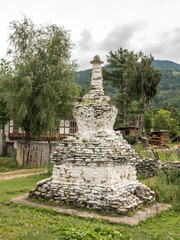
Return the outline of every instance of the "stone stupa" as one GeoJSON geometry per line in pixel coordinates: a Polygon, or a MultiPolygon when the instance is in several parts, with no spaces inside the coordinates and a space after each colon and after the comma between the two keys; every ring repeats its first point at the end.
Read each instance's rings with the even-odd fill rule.
{"type": "Polygon", "coordinates": [[[54,164],[52,177],[41,181],[37,184],[36,188],[30,192],[30,197],[38,197],[80,207],[92,209],[97,209],[111,211],[122,214],[128,211],[138,207],[144,203],[148,203],[154,201],[154,192],[137,180],[135,165],[140,159],[137,155],[132,147],[122,137],[121,133],[113,130],[113,126],[117,113],[115,106],[109,104],[110,97],[104,94],[102,80],[103,82],[101,67],[102,62],[99,56],[95,56],[91,62],[93,66],[91,81],[91,86],[89,92],[83,97],[81,102],[75,105],[73,114],[78,126],[78,133],[73,136],[69,136],[57,145],[56,151],[51,154],[51,160],[54,164]]]}

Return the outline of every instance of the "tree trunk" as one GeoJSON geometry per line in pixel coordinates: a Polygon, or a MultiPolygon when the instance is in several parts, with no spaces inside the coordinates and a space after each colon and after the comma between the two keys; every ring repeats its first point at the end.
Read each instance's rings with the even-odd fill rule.
{"type": "Polygon", "coordinates": [[[126,122],[125,109],[125,101],[123,96],[124,94],[124,88],[122,85],[121,89],[120,94],[121,92],[122,106],[121,107],[122,111],[122,115],[123,123],[126,122]]]}
{"type": "Polygon", "coordinates": [[[30,134],[28,130],[26,133],[25,141],[26,139],[27,145],[27,156],[26,165],[29,166],[29,158],[30,144],[30,134]]]}
{"type": "Polygon", "coordinates": [[[50,157],[52,149],[51,146],[51,139],[48,140],[49,148],[49,155],[48,164],[50,161],[50,157]]]}
{"type": "Polygon", "coordinates": [[[143,99],[144,113],[146,113],[148,111],[149,107],[149,100],[144,94],[143,99]]]}
{"type": "Polygon", "coordinates": [[[129,126],[129,107],[130,103],[128,102],[127,101],[126,114],[126,121],[129,126]]]}
{"type": "Polygon", "coordinates": [[[2,126],[2,156],[5,157],[7,156],[7,149],[6,138],[5,129],[5,125],[3,121],[2,126]]]}

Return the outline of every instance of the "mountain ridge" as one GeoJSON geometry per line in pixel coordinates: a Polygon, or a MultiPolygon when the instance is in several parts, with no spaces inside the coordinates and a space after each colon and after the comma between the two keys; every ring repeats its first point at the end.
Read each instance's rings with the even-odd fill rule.
{"type": "MultiPolygon", "coordinates": [[[[153,102],[158,106],[156,107],[162,107],[163,103],[167,100],[169,104],[174,107],[180,112],[180,64],[167,60],[154,60],[152,64],[154,68],[159,70],[162,74],[162,78],[158,86],[158,94],[153,98],[153,102]]],[[[90,86],[90,78],[92,69],[85,69],[87,70],[78,71],[79,79],[76,75],[75,80],[75,82],[82,86],[87,90],[90,86]]],[[[106,87],[107,92],[110,94],[114,94],[118,91],[117,90],[113,88],[112,88],[109,83],[106,87]]]]}

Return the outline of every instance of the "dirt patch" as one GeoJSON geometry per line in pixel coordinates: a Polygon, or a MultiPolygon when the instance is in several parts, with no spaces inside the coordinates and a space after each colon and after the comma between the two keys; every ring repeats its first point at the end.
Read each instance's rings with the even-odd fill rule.
{"type": "Polygon", "coordinates": [[[34,175],[45,173],[49,172],[48,171],[47,169],[22,169],[24,170],[19,170],[6,172],[0,173],[0,180],[7,180],[16,178],[25,177],[29,176],[34,175]]]}
{"type": "Polygon", "coordinates": [[[88,218],[93,218],[104,219],[109,221],[113,223],[121,223],[128,224],[132,226],[133,226],[137,225],[140,221],[148,219],[150,217],[154,217],[158,214],[166,210],[172,206],[169,204],[157,203],[154,205],[150,207],[146,208],[142,211],[143,210],[140,210],[130,217],[126,216],[113,217],[109,216],[104,216],[86,211],[82,211],[78,210],[64,208],[59,206],[54,206],[46,204],[33,202],[26,199],[30,195],[28,194],[24,194],[17,197],[14,197],[10,200],[15,203],[19,203],[35,207],[41,207],[46,208],[51,207],[52,210],[57,212],[62,213],[69,215],[75,215],[79,217],[88,218]]]}

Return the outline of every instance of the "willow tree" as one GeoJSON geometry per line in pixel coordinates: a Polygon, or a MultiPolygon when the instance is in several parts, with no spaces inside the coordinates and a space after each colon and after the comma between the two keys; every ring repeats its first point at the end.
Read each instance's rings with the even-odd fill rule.
{"type": "Polygon", "coordinates": [[[7,124],[10,119],[10,110],[8,107],[8,102],[5,95],[5,84],[6,80],[11,78],[12,76],[12,70],[10,66],[10,63],[8,62],[4,59],[0,59],[0,128],[2,131],[2,136],[1,135],[0,137],[2,137],[2,154],[4,156],[6,156],[6,141],[5,128],[6,122],[7,124]]]}
{"type": "Polygon", "coordinates": [[[10,62],[8,62],[4,59],[0,59],[0,127],[3,131],[3,135],[4,133],[5,124],[9,121],[10,117],[10,112],[8,108],[8,103],[5,94],[5,82],[12,77],[12,70],[10,66],[10,62]]]}
{"type": "Polygon", "coordinates": [[[6,83],[7,89],[7,97],[13,104],[14,116],[17,126],[21,127],[26,133],[27,140],[29,140],[30,134],[37,135],[53,131],[55,126],[57,112],[59,112],[63,115],[67,115],[71,108],[77,94],[77,87],[73,80],[73,76],[76,66],[75,62],[70,60],[71,58],[71,52],[73,45],[71,41],[69,32],[62,27],[53,24],[42,26],[37,26],[28,18],[24,17],[22,21],[14,21],[10,23],[9,47],[8,52],[12,59],[14,71],[13,79],[9,79],[6,83]]]}

